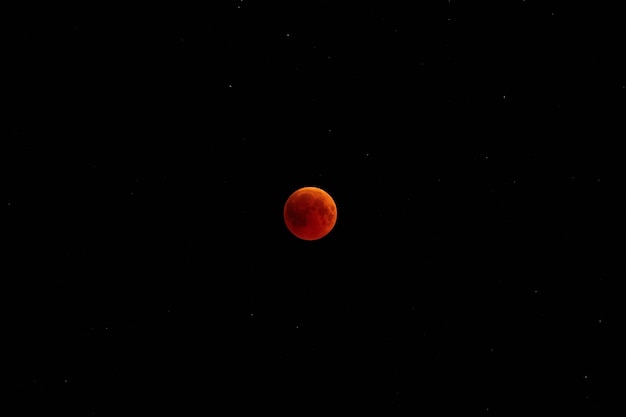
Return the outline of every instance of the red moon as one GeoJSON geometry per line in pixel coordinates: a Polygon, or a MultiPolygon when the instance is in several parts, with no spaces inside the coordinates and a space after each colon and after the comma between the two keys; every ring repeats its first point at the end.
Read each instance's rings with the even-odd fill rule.
{"type": "Polygon", "coordinates": [[[287,227],[292,234],[301,239],[306,240],[317,240],[327,235],[333,228],[336,222],[337,216],[337,210],[336,205],[332,197],[325,191],[317,187],[304,187],[293,192],[287,200],[284,207],[284,220],[287,227]]]}

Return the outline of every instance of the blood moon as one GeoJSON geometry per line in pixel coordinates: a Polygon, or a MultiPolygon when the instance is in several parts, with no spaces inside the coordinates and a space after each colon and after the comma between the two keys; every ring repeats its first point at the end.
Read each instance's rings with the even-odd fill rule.
{"type": "Polygon", "coordinates": [[[284,220],[287,227],[292,234],[301,239],[306,240],[316,240],[325,236],[332,230],[335,225],[337,217],[337,210],[336,205],[332,197],[325,191],[317,187],[303,187],[293,192],[286,201],[284,208],[284,220]]]}

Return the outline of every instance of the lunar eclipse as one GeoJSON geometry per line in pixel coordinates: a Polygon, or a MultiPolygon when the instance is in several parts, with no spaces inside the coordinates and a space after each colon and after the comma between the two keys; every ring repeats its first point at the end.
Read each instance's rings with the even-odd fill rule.
{"type": "Polygon", "coordinates": [[[337,217],[337,210],[336,205],[332,197],[325,191],[317,187],[303,187],[293,192],[286,201],[284,208],[284,220],[287,227],[292,234],[297,237],[304,240],[317,240],[325,236],[332,230],[335,225],[337,217]]]}

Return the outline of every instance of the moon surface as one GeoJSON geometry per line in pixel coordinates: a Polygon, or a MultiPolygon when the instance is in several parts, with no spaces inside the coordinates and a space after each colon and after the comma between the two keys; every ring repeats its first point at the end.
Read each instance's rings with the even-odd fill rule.
{"type": "Polygon", "coordinates": [[[292,234],[301,239],[306,240],[316,240],[325,236],[332,230],[335,225],[337,217],[337,210],[336,205],[333,199],[327,192],[320,188],[316,187],[303,187],[293,192],[287,200],[284,207],[284,220],[287,227],[292,234]]]}

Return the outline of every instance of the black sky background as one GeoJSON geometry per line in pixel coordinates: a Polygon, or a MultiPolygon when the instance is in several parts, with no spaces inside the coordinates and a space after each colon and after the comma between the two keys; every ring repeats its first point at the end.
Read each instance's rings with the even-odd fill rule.
{"type": "Polygon", "coordinates": [[[193,415],[274,413],[292,415],[376,412],[381,415],[615,415],[618,341],[618,272],[611,261],[624,250],[619,240],[620,154],[626,93],[622,40],[625,33],[618,14],[599,5],[544,1],[460,2],[424,1],[410,7],[406,2],[219,2],[210,6],[154,6],[147,10],[87,9],[40,10],[5,25],[8,110],[2,144],[5,273],[7,376],[23,415],[193,415]],[[292,191],[307,184],[322,187],[334,197],[339,211],[335,229],[321,241],[303,242],[290,235],[282,220],[283,203],[292,191]]]}

